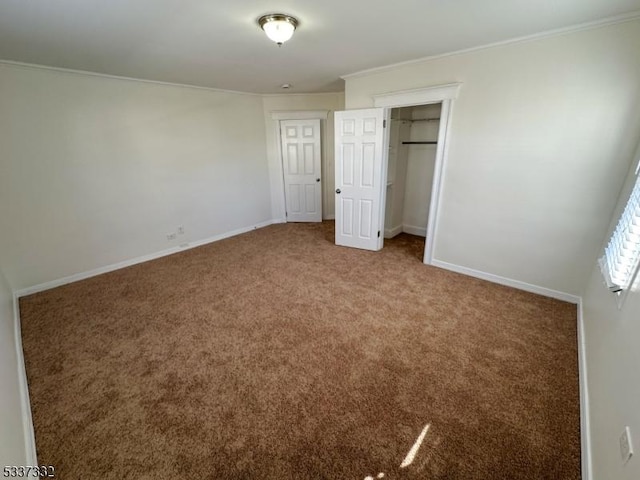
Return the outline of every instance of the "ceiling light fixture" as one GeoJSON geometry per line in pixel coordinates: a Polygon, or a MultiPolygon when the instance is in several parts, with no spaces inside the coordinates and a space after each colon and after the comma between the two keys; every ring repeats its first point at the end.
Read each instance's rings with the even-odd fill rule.
{"type": "Polygon", "coordinates": [[[290,39],[299,23],[297,19],[287,14],[267,14],[258,19],[258,23],[268,37],[269,38],[280,46],[285,42],[290,39]]]}

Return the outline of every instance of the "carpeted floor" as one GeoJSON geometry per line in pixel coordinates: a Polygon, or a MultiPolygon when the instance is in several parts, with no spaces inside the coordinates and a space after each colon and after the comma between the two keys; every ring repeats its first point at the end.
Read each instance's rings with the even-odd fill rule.
{"type": "Polygon", "coordinates": [[[385,243],[383,251],[375,253],[333,246],[333,224],[284,224],[271,227],[20,299],[22,330],[39,462],[56,466],[57,479],[363,479],[384,473],[384,479],[580,479],[579,405],[575,306],[421,264],[424,239],[403,234],[385,243]],[[408,467],[408,453],[428,424],[425,436],[408,467]]]}

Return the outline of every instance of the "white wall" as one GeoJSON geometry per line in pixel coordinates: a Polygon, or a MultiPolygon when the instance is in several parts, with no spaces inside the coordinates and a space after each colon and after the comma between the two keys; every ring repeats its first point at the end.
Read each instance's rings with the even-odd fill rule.
{"type": "Polygon", "coordinates": [[[334,134],[333,111],[344,109],[344,93],[327,93],[325,94],[311,94],[267,95],[263,96],[264,120],[266,131],[267,152],[270,178],[272,218],[277,219],[285,219],[285,211],[284,189],[282,173],[282,160],[279,153],[278,146],[280,139],[277,128],[279,122],[271,118],[271,112],[315,110],[324,110],[329,111],[327,122],[321,121],[322,135],[322,175],[323,219],[334,218],[335,206],[335,199],[334,186],[335,182],[334,165],[334,134]]]}
{"type": "Polygon", "coordinates": [[[462,81],[459,97],[454,101],[448,160],[445,168],[442,202],[434,255],[438,260],[570,294],[578,294],[583,290],[615,202],[615,196],[626,173],[627,161],[635,145],[639,128],[640,58],[637,47],[640,43],[640,21],[629,22],[428,60],[346,78],[346,109],[373,107],[372,95],[462,81]]]}
{"type": "Polygon", "coordinates": [[[639,407],[640,391],[640,379],[638,372],[640,365],[640,350],[637,345],[640,334],[640,292],[630,293],[621,311],[617,309],[615,301],[604,285],[599,270],[595,267],[583,298],[590,410],[590,427],[593,480],[635,480],[640,478],[640,411],[639,407]],[[619,447],[619,437],[626,425],[630,426],[634,443],[635,455],[626,465],[622,464],[619,447]]]}
{"type": "MultiPolygon", "coordinates": [[[[593,260],[590,265],[593,269],[583,299],[583,314],[590,410],[590,432],[592,449],[593,480],[634,480],[640,478],[640,377],[638,373],[640,366],[640,350],[637,343],[640,338],[640,292],[631,292],[623,305],[622,309],[618,309],[615,299],[605,286],[599,269],[593,260]],[[630,426],[636,455],[625,465],[620,459],[619,438],[625,426],[630,426]]],[[[612,231],[625,205],[636,177],[631,170],[627,178],[609,229],[612,231]]],[[[608,239],[608,234],[602,245],[601,250],[608,239]]],[[[636,154],[634,165],[640,155],[636,154]]]]}
{"type": "Polygon", "coordinates": [[[271,219],[269,180],[266,156],[262,96],[231,93],[61,72],[43,69],[0,65],[0,222],[4,227],[0,242],[0,258],[11,286],[16,290],[156,252],[187,242],[204,239],[271,219]],[[167,241],[166,235],[183,225],[186,233],[173,241],[167,241]]]}
{"type": "Polygon", "coordinates": [[[7,465],[28,465],[28,456],[25,450],[25,438],[23,429],[19,377],[19,369],[16,352],[13,304],[13,297],[2,271],[0,271],[0,402],[0,467],[7,465]]]}

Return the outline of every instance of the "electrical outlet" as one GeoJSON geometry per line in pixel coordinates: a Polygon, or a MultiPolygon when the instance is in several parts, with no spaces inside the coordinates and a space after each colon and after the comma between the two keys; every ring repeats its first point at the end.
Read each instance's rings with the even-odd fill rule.
{"type": "Polygon", "coordinates": [[[186,232],[185,231],[183,226],[179,226],[177,229],[177,233],[180,235],[182,235],[186,232]]]}
{"type": "Polygon", "coordinates": [[[630,427],[626,426],[619,440],[620,444],[620,451],[623,463],[625,463],[630,459],[633,454],[633,449],[631,437],[630,427]]]}
{"type": "Polygon", "coordinates": [[[167,240],[170,241],[175,240],[177,235],[175,234],[177,233],[169,233],[171,234],[167,234],[167,240]]]}

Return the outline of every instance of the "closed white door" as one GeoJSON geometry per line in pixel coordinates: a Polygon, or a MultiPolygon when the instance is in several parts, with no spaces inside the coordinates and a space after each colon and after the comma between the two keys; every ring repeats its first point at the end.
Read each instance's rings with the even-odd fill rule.
{"type": "Polygon", "coordinates": [[[286,207],[287,222],[322,222],[321,171],[321,152],[320,119],[314,120],[284,120],[280,122],[281,145],[283,164],[286,207]]]}
{"type": "Polygon", "coordinates": [[[335,230],[335,243],[339,245],[371,250],[380,250],[383,244],[383,215],[386,175],[386,163],[383,149],[384,143],[384,126],[386,113],[384,108],[335,112],[335,230]]]}

